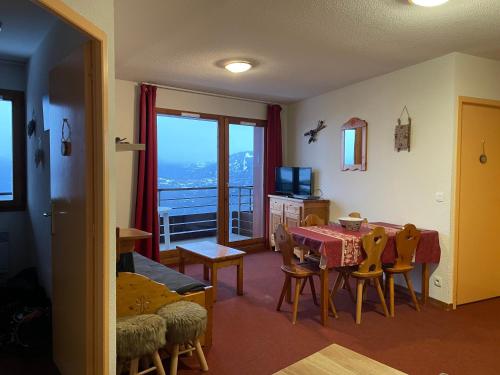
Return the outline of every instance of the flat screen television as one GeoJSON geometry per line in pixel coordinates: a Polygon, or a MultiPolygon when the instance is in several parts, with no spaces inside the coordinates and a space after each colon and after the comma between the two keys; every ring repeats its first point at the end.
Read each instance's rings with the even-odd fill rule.
{"type": "Polygon", "coordinates": [[[276,170],[276,184],[275,189],[277,193],[289,195],[311,196],[313,191],[312,188],[312,168],[292,167],[278,167],[276,170]]]}

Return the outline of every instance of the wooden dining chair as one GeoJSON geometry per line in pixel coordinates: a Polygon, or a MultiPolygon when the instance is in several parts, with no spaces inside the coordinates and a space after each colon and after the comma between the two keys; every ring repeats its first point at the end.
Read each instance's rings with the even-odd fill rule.
{"type": "MultiPolygon", "coordinates": [[[[383,273],[381,260],[381,256],[385,248],[388,239],[387,235],[382,227],[376,227],[369,233],[362,237],[362,244],[366,257],[358,267],[356,271],[350,273],[350,276],[357,279],[356,312],[356,324],[360,324],[365,282],[373,280],[376,289],[386,317],[390,316],[389,315],[383,292],[379,280],[383,273]]],[[[336,291],[335,287],[332,293],[333,297],[336,291]]]]}
{"type": "MultiPolygon", "coordinates": [[[[301,226],[304,227],[316,226],[325,225],[325,221],[316,214],[308,214],[301,222],[301,226]]],[[[294,247],[294,254],[299,258],[300,262],[309,261],[314,261],[319,262],[319,258],[310,255],[310,252],[300,247],[294,247]]],[[[305,287],[303,285],[302,289],[305,287]]]]}
{"type": "Polygon", "coordinates": [[[312,226],[316,226],[325,225],[325,221],[317,215],[315,214],[309,214],[302,220],[301,225],[302,226],[307,227],[312,226]]]}
{"type": "MultiPolygon", "coordinates": [[[[286,295],[290,295],[292,290],[292,279],[296,282],[295,287],[293,303],[292,323],[295,324],[297,319],[298,304],[301,290],[303,284],[309,282],[314,303],[318,305],[314,283],[313,276],[320,276],[320,271],[319,264],[313,262],[299,263],[294,263],[293,258],[293,241],[290,235],[282,224],[279,224],[274,233],[275,243],[282,255],[283,261],[281,268],[285,275],[285,279],[277,307],[278,312],[286,295]]],[[[330,307],[335,317],[337,317],[336,309],[331,298],[329,299],[330,307]]]]}
{"type": "Polygon", "coordinates": [[[389,304],[390,316],[394,318],[394,274],[403,274],[410,294],[417,311],[420,311],[420,307],[413,288],[411,277],[409,277],[409,273],[413,270],[412,261],[419,242],[420,241],[421,233],[413,224],[406,224],[401,231],[398,232],[395,239],[396,243],[397,257],[393,266],[388,267],[384,267],[384,271],[386,278],[386,289],[389,288],[389,304]]]}

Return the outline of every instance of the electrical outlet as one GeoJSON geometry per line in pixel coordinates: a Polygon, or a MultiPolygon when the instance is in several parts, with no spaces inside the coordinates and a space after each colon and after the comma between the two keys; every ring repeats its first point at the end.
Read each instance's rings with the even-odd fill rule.
{"type": "Polygon", "coordinates": [[[442,278],[439,276],[434,276],[433,278],[433,282],[434,286],[441,288],[442,286],[442,278]]]}
{"type": "Polygon", "coordinates": [[[445,200],[444,193],[442,192],[436,192],[435,195],[435,201],[438,203],[443,203],[445,200]]]}

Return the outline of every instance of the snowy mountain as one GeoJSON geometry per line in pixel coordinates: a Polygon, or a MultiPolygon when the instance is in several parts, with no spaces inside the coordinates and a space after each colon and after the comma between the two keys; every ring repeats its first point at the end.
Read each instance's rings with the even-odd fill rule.
{"type": "MultiPolygon", "coordinates": [[[[198,187],[217,186],[217,162],[199,162],[192,164],[159,163],[158,168],[158,182],[160,188],[198,187]]],[[[253,181],[253,151],[245,151],[230,155],[229,161],[230,165],[230,185],[252,185],[253,181]]]]}
{"type": "MultiPolygon", "coordinates": [[[[208,162],[206,163],[183,164],[169,163],[159,163],[158,168],[158,184],[159,189],[166,188],[198,188],[209,187],[212,189],[204,189],[177,191],[160,191],[160,206],[164,206],[172,208],[171,215],[177,215],[193,213],[215,212],[217,208],[217,176],[218,170],[216,162],[208,162]]],[[[253,185],[253,152],[248,151],[231,154],[229,159],[230,167],[230,186],[249,186],[253,185]]],[[[238,201],[238,189],[231,189],[230,205],[235,205],[238,201]]],[[[249,190],[243,190],[241,194],[248,194],[249,190]]],[[[248,201],[248,197],[243,199],[248,201]]]]}

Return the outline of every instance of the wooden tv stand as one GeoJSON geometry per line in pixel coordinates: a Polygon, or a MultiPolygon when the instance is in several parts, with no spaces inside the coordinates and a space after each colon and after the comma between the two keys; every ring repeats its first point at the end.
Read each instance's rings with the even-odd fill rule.
{"type": "Polygon", "coordinates": [[[309,214],[314,214],[318,216],[328,223],[329,219],[329,213],[330,201],[322,199],[310,199],[312,200],[292,198],[278,195],[268,195],[270,208],[269,209],[270,214],[269,227],[269,237],[271,240],[271,246],[274,246],[273,235],[274,231],[279,224],[284,224],[288,227],[295,227],[300,226],[301,221],[309,214]]]}

